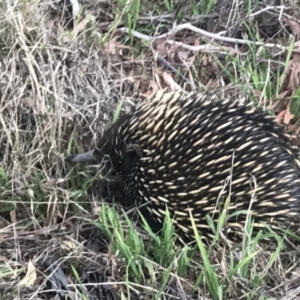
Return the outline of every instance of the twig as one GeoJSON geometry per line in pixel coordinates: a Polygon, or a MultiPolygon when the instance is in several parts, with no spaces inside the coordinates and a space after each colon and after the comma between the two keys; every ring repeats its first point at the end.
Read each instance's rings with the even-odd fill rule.
{"type": "Polygon", "coordinates": [[[196,46],[184,44],[185,43],[175,41],[173,40],[166,40],[165,42],[169,44],[175,45],[192,51],[200,51],[208,53],[218,52],[217,53],[225,55],[229,53],[235,54],[246,55],[248,55],[246,53],[242,53],[239,51],[235,50],[235,49],[223,46],[216,46],[208,44],[196,46]]]}
{"type": "Polygon", "coordinates": [[[287,7],[283,6],[267,6],[265,7],[260,10],[253,13],[249,15],[250,18],[260,14],[269,10],[279,9],[278,10],[280,11],[279,15],[279,19],[280,19],[284,9],[288,9],[287,7]]]}
{"type": "MultiPolygon", "coordinates": [[[[269,48],[277,48],[284,51],[290,50],[286,47],[277,44],[271,43],[256,42],[248,40],[239,39],[221,36],[220,34],[216,34],[208,32],[202,29],[198,28],[194,26],[189,23],[185,23],[177,26],[168,32],[168,33],[160,35],[155,37],[151,37],[136,31],[131,31],[131,32],[135,37],[149,41],[153,41],[159,39],[165,38],[178,32],[184,29],[187,29],[200,34],[205,37],[208,38],[225,42],[233,43],[237,44],[246,45],[263,46],[269,48]]],[[[129,33],[129,29],[126,27],[122,27],[124,28],[119,28],[120,31],[124,32],[129,33]]],[[[295,53],[299,53],[300,55],[300,50],[293,49],[292,51],[295,53]]]]}
{"type": "MultiPolygon", "coordinates": [[[[169,44],[174,44],[183,48],[188,49],[192,51],[201,51],[206,53],[217,52],[218,52],[225,55],[229,53],[238,53],[237,51],[232,49],[228,47],[223,46],[222,49],[219,47],[206,44],[206,45],[197,46],[187,45],[181,42],[179,42],[172,40],[166,40],[165,42],[169,44]]],[[[131,31],[134,37],[148,41],[153,41],[159,38],[159,37],[152,38],[152,37],[136,31],[131,31]]],[[[128,33],[127,28],[120,28],[121,31],[124,32],[128,33]]],[[[163,36],[167,36],[167,33],[166,35],[163,36]]]]}
{"type": "MultiPolygon", "coordinates": [[[[157,21],[161,21],[159,22],[166,21],[169,19],[174,19],[174,13],[169,13],[171,14],[166,14],[159,16],[144,16],[138,17],[137,21],[151,21],[149,22],[157,21]]],[[[219,16],[219,14],[215,13],[211,14],[203,15],[200,15],[188,17],[189,20],[194,21],[209,19],[215,18],[219,16]]],[[[187,18],[186,16],[185,18],[187,18]]],[[[171,20],[168,20],[169,21],[171,20]]]]}

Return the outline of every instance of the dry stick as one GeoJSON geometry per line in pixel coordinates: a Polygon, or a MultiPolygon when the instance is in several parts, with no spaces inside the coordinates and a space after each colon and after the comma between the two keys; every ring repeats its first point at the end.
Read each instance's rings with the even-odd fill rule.
{"type": "Polygon", "coordinates": [[[243,53],[239,51],[229,47],[225,47],[216,46],[208,44],[196,46],[184,44],[183,42],[179,42],[172,40],[166,40],[165,42],[169,44],[176,45],[185,49],[187,49],[193,51],[200,51],[208,53],[216,53],[225,55],[229,53],[235,54],[246,55],[247,55],[247,53],[243,53]]]}
{"type": "MultiPolygon", "coordinates": [[[[181,30],[186,29],[187,29],[200,34],[205,37],[208,38],[215,40],[237,44],[244,45],[246,45],[263,46],[269,48],[277,48],[284,51],[290,50],[286,47],[277,44],[271,43],[256,42],[248,40],[239,39],[221,36],[220,34],[216,34],[208,32],[202,29],[198,28],[194,26],[189,23],[185,23],[177,26],[168,32],[168,33],[160,35],[155,37],[151,37],[136,31],[131,31],[131,32],[135,37],[149,41],[153,41],[157,39],[165,38],[176,33],[181,30]]],[[[124,28],[119,28],[120,31],[124,32],[129,33],[129,29],[126,27],[122,27],[124,28]]],[[[300,50],[293,49],[292,52],[300,54],[300,50]]]]}
{"type": "MultiPolygon", "coordinates": [[[[169,19],[174,19],[175,14],[173,13],[169,13],[171,14],[166,14],[159,16],[146,16],[138,17],[137,21],[146,21],[150,22],[157,21],[163,22],[170,21],[169,19]]],[[[210,19],[215,18],[219,16],[217,13],[212,13],[214,14],[203,15],[199,15],[190,17],[190,19],[194,20],[194,19],[198,20],[205,19],[210,19]]]]}
{"type": "MultiPolygon", "coordinates": [[[[207,45],[209,44],[198,46],[187,45],[181,42],[177,42],[172,40],[166,40],[166,42],[170,44],[174,44],[193,51],[200,51],[209,53],[214,52],[219,52],[223,50],[228,50],[222,53],[225,53],[223,54],[233,53],[237,53],[241,54],[240,52],[231,48],[223,46],[224,47],[217,46],[207,45]]],[[[169,35],[178,31],[176,26],[175,31],[171,30],[170,32],[156,37],[152,37],[136,31],[131,31],[131,34],[137,38],[152,42],[155,40],[166,37],[169,35]]],[[[129,33],[129,31],[127,27],[117,29],[123,32],[129,33]]]]}

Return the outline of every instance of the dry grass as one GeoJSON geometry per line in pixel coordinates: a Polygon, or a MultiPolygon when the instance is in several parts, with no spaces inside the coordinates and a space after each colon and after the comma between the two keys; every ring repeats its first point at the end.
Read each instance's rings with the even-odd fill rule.
{"type": "MultiPolygon", "coordinates": [[[[155,63],[152,48],[138,40],[130,46],[127,34],[106,34],[102,27],[114,19],[115,9],[120,8],[120,1],[86,1],[83,8],[97,16],[95,23],[91,21],[77,34],[72,33],[72,24],[65,27],[71,15],[60,1],[16,1],[10,0],[0,2],[0,220],[0,299],[56,299],[67,295],[72,299],[120,299],[122,293],[133,299],[154,299],[161,292],[161,299],[210,299],[211,293],[208,287],[204,268],[197,256],[190,261],[189,267],[185,267],[185,249],[180,248],[164,249],[167,254],[164,258],[155,256],[155,249],[147,253],[147,246],[155,247],[144,230],[136,228],[133,234],[122,215],[114,219],[124,230],[126,237],[136,235],[142,242],[136,242],[137,247],[129,250],[136,254],[137,265],[130,265],[122,251],[122,240],[109,242],[108,235],[91,221],[98,222],[101,198],[96,184],[92,184],[93,178],[99,178],[100,170],[65,165],[64,158],[71,152],[83,151],[92,147],[114,115],[119,101],[123,99],[122,112],[126,111],[142,95],[161,86],[170,86],[177,80],[155,63]],[[129,270],[139,265],[143,266],[134,277],[129,270]],[[198,286],[193,290],[196,281],[198,286]],[[25,286],[19,287],[20,282],[25,286]]],[[[208,256],[219,280],[218,284],[223,287],[224,299],[297,299],[300,273],[298,268],[300,257],[297,247],[287,241],[277,240],[276,244],[263,248],[253,243],[249,247],[230,251],[226,248],[215,246],[208,256]],[[255,258],[251,259],[230,274],[237,264],[257,251],[255,258]]],[[[200,86],[200,82],[213,86],[218,86],[224,73],[213,58],[205,53],[195,55],[187,64],[176,64],[175,53],[168,51],[169,60],[189,78],[194,80],[187,88],[200,86]]],[[[184,42],[194,38],[192,34],[180,37],[184,42]]],[[[161,44],[158,40],[155,50],[162,51],[161,44]]],[[[183,61],[186,53],[177,52],[183,61]]],[[[164,24],[171,24],[166,16],[164,24]]],[[[81,25],[75,25],[77,31],[81,25]]],[[[241,69],[246,68],[241,62],[241,69]]]]}

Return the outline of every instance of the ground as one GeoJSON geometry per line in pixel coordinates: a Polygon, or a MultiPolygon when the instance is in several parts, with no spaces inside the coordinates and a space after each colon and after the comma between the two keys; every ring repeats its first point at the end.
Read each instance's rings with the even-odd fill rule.
{"type": "Polygon", "coordinates": [[[126,113],[134,104],[162,88],[194,90],[240,87],[240,91],[252,94],[253,104],[263,108],[297,138],[293,141],[299,144],[298,131],[300,48],[300,5],[295,1],[239,1],[221,0],[191,1],[84,0],[77,2],[30,0],[0,1],[0,206],[0,299],[240,299],[300,299],[300,282],[298,236],[293,239],[277,236],[267,244],[258,243],[259,236],[246,237],[242,244],[233,248],[217,242],[207,248],[184,246],[175,243],[171,223],[167,218],[161,234],[157,236],[142,222],[137,223],[138,215],[136,211],[105,200],[99,185],[102,171],[94,167],[69,165],[63,159],[69,155],[91,149],[108,125],[121,113],[126,113]]]}

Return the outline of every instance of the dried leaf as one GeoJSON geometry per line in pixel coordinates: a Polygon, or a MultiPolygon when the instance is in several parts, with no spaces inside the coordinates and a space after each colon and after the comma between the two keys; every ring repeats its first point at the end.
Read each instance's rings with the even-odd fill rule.
{"type": "Polygon", "coordinates": [[[178,52],[178,47],[175,45],[171,45],[170,49],[168,46],[167,52],[168,58],[171,63],[175,62],[174,61],[175,56],[178,52]]]}
{"type": "Polygon", "coordinates": [[[71,240],[64,240],[63,242],[62,240],[61,247],[62,249],[71,250],[69,249],[73,250],[77,248],[78,248],[78,244],[71,240]]]}
{"type": "Polygon", "coordinates": [[[299,40],[300,36],[300,27],[299,23],[296,22],[296,21],[286,18],[285,17],[285,22],[288,24],[295,35],[297,40],[299,40]]]}
{"type": "Polygon", "coordinates": [[[294,117],[295,116],[291,113],[290,108],[290,102],[289,102],[286,110],[286,114],[284,116],[284,122],[285,124],[289,124],[289,123],[294,117]]]}
{"type": "Polygon", "coordinates": [[[258,98],[261,98],[262,94],[263,93],[259,90],[253,90],[253,95],[258,98]]]}
{"type": "Polygon", "coordinates": [[[194,41],[194,46],[199,46],[200,44],[200,38],[196,38],[194,41]]]}
{"type": "Polygon", "coordinates": [[[171,75],[165,72],[163,72],[163,78],[166,84],[170,87],[172,91],[176,90],[181,89],[181,88],[174,80],[171,75]]]}
{"type": "Polygon", "coordinates": [[[117,41],[117,37],[116,37],[112,39],[105,45],[104,50],[106,53],[116,55],[118,51],[118,47],[119,45],[117,41]]]}
{"type": "Polygon", "coordinates": [[[97,215],[98,216],[101,210],[101,207],[97,206],[97,207],[92,208],[92,215],[95,216],[97,215]]]}
{"type": "Polygon", "coordinates": [[[186,51],[181,50],[177,52],[178,57],[182,60],[184,60],[184,61],[188,59],[188,52],[186,51]]]}
{"type": "Polygon", "coordinates": [[[37,277],[36,269],[32,261],[29,261],[27,267],[27,272],[24,278],[20,281],[18,285],[21,287],[21,286],[30,287],[33,285],[37,277]]]}
{"type": "Polygon", "coordinates": [[[273,103],[271,107],[274,112],[279,112],[283,110],[281,109],[285,109],[286,105],[286,101],[283,101],[283,100],[287,95],[289,92],[289,90],[286,90],[282,92],[276,97],[272,98],[272,101],[273,103]]]}
{"type": "Polygon", "coordinates": [[[178,46],[174,44],[170,45],[166,44],[165,41],[166,39],[164,38],[162,39],[158,39],[153,42],[153,47],[160,56],[165,57],[167,56],[169,62],[174,62],[175,55],[178,53],[178,46]]]}
{"type": "Polygon", "coordinates": [[[86,18],[85,18],[77,24],[76,25],[73,30],[72,32],[73,36],[73,37],[77,37],[79,33],[85,29],[86,25],[87,24],[89,20],[86,18]]]}
{"type": "Polygon", "coordinates": [[[278,124],[282,124],[282,122],[284,119],[284,117],[286,113],[286,109],[282,111],[276,116],[275,120],[278,124]]]}
{"type": "Polygon", "coordinates": [[[284,91],[277,96],[276,98],[279,99],[284,99],[286,96],[288,92],[287,90],[285,91],[284,91]]]}
{"type": "Polygon", "coordinates": [[[163,58],[166,54],[166,52],[165,39],[158,39],[153,42],[153,47],[159,55],[163,56],[163,58]]]}

